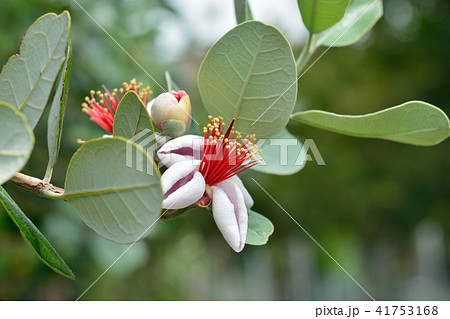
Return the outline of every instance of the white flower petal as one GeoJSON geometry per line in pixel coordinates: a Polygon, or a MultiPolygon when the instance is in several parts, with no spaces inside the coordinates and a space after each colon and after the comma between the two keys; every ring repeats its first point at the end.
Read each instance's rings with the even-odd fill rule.
{"type": "Polygon", "coordinates": [[[236,175],[228,179],[228,180],[233,182],[236,183],[240,190],[242,191],[246,207],[249,209],[253,206],[254,202],[251,196],[247,190],[246,189],[243,183],[240,178],[236,175]]]}
{"type": "Polygon", "coordinates": [[[212,205],[213,216],[217,226],[225,239],[232,249],[239,253],[244,248],[246,239],[248,223],[248,211],[246,207],[243,194],[238,185],[230,180],[226,180],[212,187],[213,192],[212,205]]]}
{"type": "Polygon", "coordinates": [[[147,110],[149,114],[151,114],[151,110],[152,106],[154,103],[155,99],[151,99],[153,100],[149,101],[146,107],[147,110]]]}
{"type": "Polygon", "coordinates": [[[164,197],[162,207],[166,209],[181,209],[193,204],[201,198],[205,191],[205,180],[199,171],[198,173],[198,166],[201,161],[183,161],[185,162],[180,162],[173,165],[165,171],[161,177],[161,182],[164,194],[164,197]]]}
{"type": "Polygon", "coordinates": [[[171,140],[166,143],[158,150],[157,154],[160,161],[165,166],[169,167],[178,162],[188,160],[200,160],[202,155],[203,145],[204,138],[200,136],[194,135],[184,135],[171,140]]]}

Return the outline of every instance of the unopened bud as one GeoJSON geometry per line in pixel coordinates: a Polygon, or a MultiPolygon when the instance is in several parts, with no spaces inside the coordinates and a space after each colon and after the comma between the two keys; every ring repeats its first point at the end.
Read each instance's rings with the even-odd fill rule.
{"type": "Polygon", "coordinates": [[[185,91],[180,90],[179,92],[171,91],[161,94],[156,98],[148,103],[147,108],[151,116],[154,123],[164,134],[172,137],[176,137],[184,134],[189,127],[191,116],[191,106],[189,97],[185,91]]]}

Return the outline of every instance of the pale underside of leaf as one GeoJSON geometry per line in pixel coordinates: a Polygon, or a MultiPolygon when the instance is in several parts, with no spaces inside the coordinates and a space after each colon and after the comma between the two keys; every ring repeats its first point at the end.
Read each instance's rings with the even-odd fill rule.
{"type": "Polygon", "coordinates": [[[113,128],[113,136],[120,136],[131,139],[132,138],[142,131],[147,129],[150,134],[154,131],[152,122],[146,108],[143,103],[135,92],[129,90],[123,97],[120,102],[115,114],[113,128]]]}
{"type": "Polygon", "coordinates": [[[162,200],[162,191],[159,180],[159,172],[152,159],[143,148],[121,137],[114,137],[89,141],[82,146],[73,157],[68,167],[64,197],[75,209],[83,221],[100,235],[110,240],[120,243],[130,243],[141,237],[151,225],[157,221],[161,210],[162,200]],[[131,166],[127,165],[127,153],[132,157],[131,166]],[[136,169],[140,162],[142,170],[136,169]],[[151,167],[151,171],[146,170],[151,167]]]}
{"type": "Polygon", "coordinates": [[[409,144],[423,146],[429,146],[437,144],[446,139],[450,134],[449,119],[443,111],[433,105],[419,101],[412,101],[371,114],[353,116],[349,115],[342,115],[316,110],[296,113],[292,115],[292,119],[313,126],[339,133],[353,136],[371,138],[379,138],[409,144]]]}
{"type": "MultiPolygon", "coordinates": [[[[276,136],[265,141],[261,148],[262,152],[261,155],[263,159],[262,163],[254,166],[250,169],[264,173],[278,175],[290,175],[298,172],[303,169],[306,163],[306,154],[301,154],[302,143],[285,128],[276,136]]],[[[258,143],[263,142],[261,139],[258,143]]]]}
{"type": "Polygon", "coordinates": [[[4,102],[0,102],[0,185],[9,179],[26,164],[32,151],[34,143],[34,135],[25,118],[22,114],[16,111],[14,107],[4,102]]]}
{"type": "Polygon", "coordinates": [[[264,216],[251,210],[250,210],[248,214],[248,228],[247,233],[246,244],[253,245],[262,245],[266,244],[270,236],[274,232],[274,227],[270,220],[264,216]]]}
{"type": "Polygon", "coordinates": [[[20,53],[11,57],[3,68],[0,77],[0,99],[9,103],[15,107],[25,115],[31,128],[35,127],[41,117],[65,57],[70,27],[70,18],[67,11],[58,16],[52,13],[47,14],[41,17],[34,23],[30,27],[24,37],[20,47],[20,53]]]}
{"type": "Polygon", "coordinates": [[[257,21],[248,21],[233,29],[220,39],[210,50],[204,60],[199,71],[198,82],[201,95],[206,108],[213,116],[222,115],[227,125],[234,118],[236,119],[235,128],[243,134],[255,134],[259,138],[264,138],[276,135],[286,124],[295,104],[297,87],[295,83],[296,79],[296,67],[291,48],[281,33],[273,27],[257,21]]]}

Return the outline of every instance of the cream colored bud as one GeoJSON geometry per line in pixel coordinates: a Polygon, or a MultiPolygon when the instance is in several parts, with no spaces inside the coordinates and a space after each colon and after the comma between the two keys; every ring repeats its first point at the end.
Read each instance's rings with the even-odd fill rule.
{"type": "Polygon", "coordinates": [[[156,98],[148,103],[147,108],[151,116],[154,123],[160,131],[161,130],[166,135],[176,137],[184,134],[189,127],[191,116],[191,106],[189,97],[185,91],[171,91],[161,94],[156,98]]]}

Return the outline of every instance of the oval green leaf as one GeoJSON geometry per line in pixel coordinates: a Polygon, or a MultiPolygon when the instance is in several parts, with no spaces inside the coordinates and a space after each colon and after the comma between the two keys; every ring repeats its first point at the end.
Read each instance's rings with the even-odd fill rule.
{"type": "Polygon", "coordinates": [[[153,160],[141,146],[126,140],[121,137],[115,137],[91,140],[82,145],[72,158],[68,167],[63,198],[71,204],[85,223],[99,234],[105,238],[118,243],[130,243],[144,237],[145,234],[159,218],[162,205],[162,190],[160,184],[160,174],[153,160]]]}
{"type": "Polygon", "coordinates": [[[262,245],[266,244],[270,236],[274,232],[274,227],[272,223],[269,219],[262,215],[251,210],[250,210],[248,214],[248,229],[247,233],[246,244],[253,245],[262,245]]]}
{"type": "Polygon", "coordinates": [[[0,186],[0,201],[8,214],[19,229],[24,239],[36,253],[42,261],[54,271],[67,277],[72,279],[76,279],[72,271],[63,259],[49,242],[9,195],[4,188],[0,186]]]}
{"type": "Polygon", "coordinates": [[[137,134],[145,130],[147,131],[143,135],[154,133],[152,122],[144,104],[137,94],[133,91],[129,91],[122,98],[118,106],[114,117],[113,130],[113,136],[121,136],[128,139],[137,138],[137,134]]]}
{"type": "Polygon", "coordinates": [[[301,153],[302,143],[286,129],[284,129],[278,135],[270,139],[264,141],[260,140],[258,146],[263,143],[261,147],[262,153],[263,163],[253,166],[252,169],[263,173],[278,175],[292,175],[303,169],[306,163],[306,153],[301,153]]]}
{"type": "Polygon", "coordinates": [[[316,127],[335,132],[348,135],[367,138],[379,138],[407,144],[422,146],[429,146],[437,144],[446,139],[450,134],[450,125],[449,120],[445,113],[440,109],[430,104],[420,101],[410,101],[403,104],[370,114],[353,116],[349,115],[342,115],[315,110],[296,113],[292,115],[292,120],[300,122],[316,127]]]}
{"type": "Polygon", "coordinates": [[[382,0],[352,0],[344,16],[337,24],[317,35],[316,40],[316,46],[335,46],[335,47],[351,45],[359,40],[368,32],[369,32],[376,23],[383,15],[383,9],[382,0]]]}
{"type": "Polygon", "coordinates": [[[33,23],[27,31],[20,46],[20,50],[18,55],[13,55],[4,66],[0,74],[0,100],[8,102],[15,107],[25,115],[31,128],[34,128],[40,119],[43,113],[65,57],[68,42],[70,26],[70,17],[68,12],[64,11],[61,15],[57,15],[51,12],[42,16],[33,23]]]}
{"type": "Polygon", "coordinates": [[[257,138],[269,138],[279,133],[286,125],[294,107],[297,93],[296,76],[296,66],[290,45],[281,33],[275,27],[256,21],[248,21],[239,25],[230,31],[211,47],[203,61],[198,74],[198,84],[204,106],[212,116],[222,116],[228,125],[234,117],[236,119],[235,128],[243,134],[256,134],[257,138]]]}
{"type": "Polygon", "coordinates": [[[8,180],[26,164],[33,149],[34,141],[34,136],[32,130],[28,125],[25,116],[16,111],[14,107],[4,102],[0,102],[0,185],[1,185],[8,180]]]}
{"type": "Polygon", "coordinates": [[[341,20],[344,16],[346,10],[351,0],[299,0],[297,1],[305,27],[312,33],[318,33],[331,27],[341,20]]]}
{"type": "Polygon", "coordinates": [[[45,182],[50,182],[52,174],[59,152],[63,126],[63,121],[65,113],[67,101],[70,82],[72,54],[72,51],[69,43],[67,54],[67,58],[60,73],[61,73],[58,80],[56,90],[50,109],[48,117],[47,139],[49,159],[44,179],[45,182]]]}

